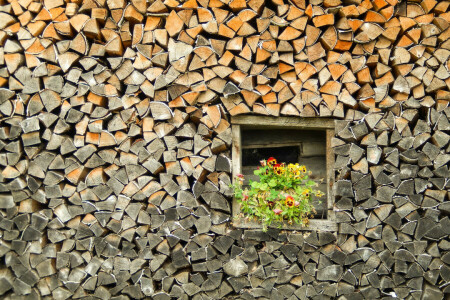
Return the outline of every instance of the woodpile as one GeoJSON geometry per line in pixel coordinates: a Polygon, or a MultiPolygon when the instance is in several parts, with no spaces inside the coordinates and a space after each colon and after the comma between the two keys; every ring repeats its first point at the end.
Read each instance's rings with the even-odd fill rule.
{"type": "Polygon", "coordinates": [[[444,299],[450,296],[450,106],[450,1],[424,0],[192,0],[182,1],[98,0],[0,0],[0,297],[9,299],[24,298],[78,299],[82,298],[121,299],[220,299],[226,297],[252,299],[444,299]],[[336,118],[336,136],[332,141],[335,154],[335,210],[339,229],[337,233],[246,230],[231,227],[231,133],[230,116],[249,113],[272,116],[336,118]]]}

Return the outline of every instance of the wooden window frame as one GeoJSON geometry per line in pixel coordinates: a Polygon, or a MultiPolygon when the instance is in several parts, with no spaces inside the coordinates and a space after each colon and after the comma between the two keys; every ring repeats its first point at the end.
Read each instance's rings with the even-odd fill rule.
{"type": "MultiPolygon", "coordinates": [[[[334,134],[335,123],[333,119],[321,118],[280,117],[257,116],[251,115],[243,115],[239,116],[235,116],[231,118],[232,132],[232,169],[233,181],[237,174],[240,174],[242,169],[242,145],[241,134],[242,129],[262,129],[260,128],[274,129],[320,130],[326,132],[326,152],[327,196],[327,219],[310,219],[309,225],[305,227],[297,224],[290,225],[283,223],[281,228],[289,230],[308,230],[337,231],[338,227],[335,219],[333,185],[335,181],[334,170],[334,153],[331,144],[331,140],[334,134]]],[[[261,224],[255,221],[251,221],[240,218],[234,218],[240,214],[240,205],[234,197],[232,206],[233,226],[240,228],[262,228],[261,224]]],[[[275,224],[271,227],[277,228],[279,224],[275,224]]]]}

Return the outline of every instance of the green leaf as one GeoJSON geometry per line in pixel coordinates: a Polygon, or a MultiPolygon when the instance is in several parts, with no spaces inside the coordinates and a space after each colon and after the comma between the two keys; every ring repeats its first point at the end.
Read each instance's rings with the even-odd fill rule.
{"type": "Polygon", "coordinates": [[[252,183],[250,184],[252,188],[259,189],[260,187],[260,183],[255,181],[252,181],[254,182],[250,182],[252,183]]]}

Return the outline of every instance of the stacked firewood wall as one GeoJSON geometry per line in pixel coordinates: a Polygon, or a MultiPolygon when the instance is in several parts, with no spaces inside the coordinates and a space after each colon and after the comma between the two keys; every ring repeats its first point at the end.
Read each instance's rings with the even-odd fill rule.
{"type": "Polygon", "coordinates": [[[105,299],[232,299],[442,299],[450,297],[450,202],[449,198],[450,122],[450,27],[450,1],[350,0],[131,0],[0,0],[0,297],[10,299],[78,299],[86,297],[105,299]],[[337,232],[261,230],[244,230],[231,226],[231,116],[242,114],[302,117],[325,117],[335,119],[335,212],[339,228],[337,232]]]}

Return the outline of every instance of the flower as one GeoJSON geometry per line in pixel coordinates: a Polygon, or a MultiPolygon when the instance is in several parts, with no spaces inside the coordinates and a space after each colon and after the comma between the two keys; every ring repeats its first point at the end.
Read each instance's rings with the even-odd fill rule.
{"type": "Polygon", "coordinates": [[[315,181],[307,178],[309,171],[305,166],[298,163],[287,163],[279,162],[273,157],[260,161],[260,166],[253,172],[261,181],[253,183],[248,187],[244,187],[244,177],[247,178],[242,174],[236,174],[233,178],[233,183],[229,186],[234,189],[234,194],[238,202],[241,206],[242,215],[251,219],[256,219],[262,223],[264,232],[274,222],[286,222],[286,224],[307,224],[308,220],[315,212],[314,208],[312,204],[313,197],[325,194],[313,186],[318,186],[315,181]]]}
{"type": "Polygon", "coordinates": [[[239,181],[239,184],[242,185],[243,185],[244,179],[244,175],[242,174],[237,174],[236,177],[239,181]]]}
{"type": "Polygon", "coordinates": [[[291,162],[288,166],[288,168],[289,172],[294,173],[296,172],[297,164],[292,164],[291,162]]]}
{"type": "Polygon", "coordinates": [[[275,209],[272,211],[276,214],[274,215],[279,215],[284,211],[280,209],[275,209]]]}
{"type": "Polygon", "coordinates": [[[302,195],[303,195],[307,197],[309,197],[309,193],[310,193],[309,189],[305,189],[304,191],[303,189],[302,195]]]}
{"type": "Polygon", "coordinates": [[[285,172],[284,165],[282,164],[275,164],[273,167],[274,170],[277,175],[281,175],[285,172]]]}
{"type": "Polygon", "coordinates": [[[292,207],[294,204],[294,198],[290,195],[289,194],[286,198],[285,202],[287,206],[292,207]]]}
{"type": "Polygon", "coordinates": [[[271,157],[269,159],[268,157],[267,164],[268,165],[272,167],[277,164],[277,162],[275,158],[271,157]]]}

